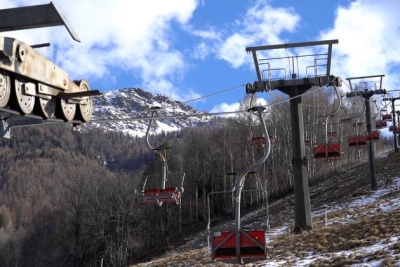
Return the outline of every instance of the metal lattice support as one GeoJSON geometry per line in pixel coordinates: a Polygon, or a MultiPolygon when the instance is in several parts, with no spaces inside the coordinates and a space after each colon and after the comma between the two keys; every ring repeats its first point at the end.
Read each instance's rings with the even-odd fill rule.
{"type": "Polygon", "coordinates": [[[10,139],[11,133],[11,127],[10,129],[9,124],[6,119],[2,116],[0,118],[0,137],[10,139]]]}
{"type": "Polygon", "coordinates": [[[394,145],[394,150],[396,154],[398,151],[397,135],[398,131],[397,130],[396,119],[395,102],[395,101],[400,99],[400,96],[397,96],[397,97],[389,95],[389,96],[382,99],[385,101],[391,101],[392,107],[392,116],[393,126],[396,128],[394,129],[396,130],[392,131],[393,135],[394,145]]]}
{"type": "MultiPolygon", "coordinates": [[[[385,75],[370,75],[372,76],[367,76],[347,78],[350,86],[351,92],[347,93],[347,97],[352,97],[359,96],[363,97],[365,104],[366,118],[367,136],[373,135],[372,134],[371,119],[369,99],[376,94],[386,94],[386,91],[382,89],[382,79],[385,75]],[[372,86],[370,85],[371,83],[367,79],[373,78],[378,78],[380,82],[374,82],[372,86]],[[352,84],[352,80],[359,80],[359,83],[352,84]],[[370,89],[377,89],[375,90],[368,90],[370,89]]],[[[375,174],[374,152],[374,148],[371,139],[368,143],[368,147],[369,163],[371,179],[371,190],[377,190],[378,188],[377,182],[375,174]]]]}
{"type": "Polygon", "coordinates": [[[293,156],[292,161],[294,173],[295,217],[295,226],[293,232],[297,234],[303,231],[312,229],[312,223],[307,168],[307,159],[305,153],[304,126],[303,121],[302,100],[300,96],[310,89],[314,86],[320,87],[327,86],[341,86],[341,79],[330,74],[332,48],[333,44],[337,44],[339,40],[326,40],[320,41],[249,47],[245,48],[248,53],[252,53],[258,80],[251,84],[246,84],[246,93],[252,93],[261,92],[274,90],[278,90],[290,96],[290,105],[291,119],[293,156]],[[269,58],[265,58],[262,52],[267,50],[282,49],[316,46],[323,46],[328,46],[326,53],[321,53],[309,55],[296,55],[284,57],[269,58]],[[299,60],[305,59],[307,63],[312,59],[313,65],[305,67],[305,75],[301,76],[299,68],[299,60]],[[285,62],[277,67],[271,65],[280,60],[285,62]],[[311,68],[315,71],[311,76],[308,71],[311,68]],[[289,68],[287,70],[287,64],[289,64],[289,68]]]}

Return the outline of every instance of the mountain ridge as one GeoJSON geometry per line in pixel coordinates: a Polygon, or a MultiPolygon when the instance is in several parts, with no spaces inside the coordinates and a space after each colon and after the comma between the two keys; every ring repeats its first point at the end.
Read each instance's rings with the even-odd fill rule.
{"type": "Polygon", "coordinates": [[[157,116],[175,116],[179,115],[190,116],[183,118],[164,119],[156,120],[152,125],[151,133],[160,134],[163,132],[169,132],[178,131],[186,127],[190,127],[209,122],[211,117],[207,116],[207,112],[197,110],[189,106],[182,102],[174,100],[164,95],[158,94],[153,94],[140,88],[121,88],[123,89],[111,90],[103,93],[103,97],[93,98],[93,117],[90,123],[85,124],[84,128],[90,129],[93,128],[99,128],[105,131],[111,131],[122,132],[132,136],[142,137],[145,136],[149,124],[149,120],[128,120],[129,118],[142,117],[147,117],[151,116],[151,107],[161,107],[157,111],[157,116]],[[95,120],[104,120],[108,120],[100,123],[95,120]],[[192,117],[189,115],[195,115],[192,117]]]}

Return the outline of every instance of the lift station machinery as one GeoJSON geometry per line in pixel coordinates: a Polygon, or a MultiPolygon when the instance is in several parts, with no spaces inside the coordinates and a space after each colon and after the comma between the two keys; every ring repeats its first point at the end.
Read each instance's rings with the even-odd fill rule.
{"type": "MultiPolygon", "coordinates": [[[[47,43],[30,45],[19,40],[13,38],[0,35],[0,136],[10,139],[10,128],[39,124],[63,122],[72,122],[75,126],[91,120],[93,108],[91,96],[101,95],[99,91],[90,89],[88,82],[84,80],[75,81],[69,78],[67,72],[45,57],[36,50],[41,47],[50,45],[47,43]]],[[[69,23],[56,5],[51,2],[49,4],[5,9],[0,10],[0,32],[39,28],[53,26],[64,25],[74,40],[79,41],[79,39],[69,23]]]]}

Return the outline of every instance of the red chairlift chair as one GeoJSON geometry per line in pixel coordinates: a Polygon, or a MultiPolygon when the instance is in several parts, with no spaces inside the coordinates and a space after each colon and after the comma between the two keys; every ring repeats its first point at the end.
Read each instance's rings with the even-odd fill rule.
{"type": "MultiPolygon", "coordinates": [[[[267,247],[265,235],[265,230],[247,230],[243,229],[240,234],[240,255],[244,258],[266,258],[266,247],[267,247]]],[[[237,241],[236,238],[237,236],[234,231],[230,231],[224,230],[218,231],[216,228],[213,232],[212,245],[212,259],[228,259],[236,256],[236,245],[237,241]]]]}
{"type": "Polygon", "coordinates": [[[392,121],[392,115],[390,114],[383,114],[382,116],[382,120],[387,121],[392,121]]]}
{"type": "MultiPolygon", "coordinates": [[[[266,143],[265,137],[253,137],[251,142],[251,146],[254,146],[265,145],[266,143]]],[[[271,135],[270,134],[269,138],[272,145],[275,141],[275,136],[271,135]]]]}
{"type": "MultiPolygon", "coordinates": [[[[321,159],[332,160],[341,159],[342,155],[341,148],[341,143],[337,141],[331,139],[337,139],[339,136],[340,127],[341,123],[333,124],[334,123],[329,124],[329,118],[334,117],[334,113],[338,111],[341,106],[341,98],[335,86],[334,88],[339,101],[338,106],[332,111],[330,115],[326,116],[325,125],[325,142],[318,144],[314,145],[313,149],[314,159],[321,159]],[[337,131],[333,131],[333,125],[337,125],[339,130],[337,131]]],[[[338,120],[341,121],[343,120],[338,120]]]]}
{"type": "Polygon", "coordinates": [[[177,188],[167,188],[163,189],[148,189],[143,192],[143,196],[141,198],[141,203],[144,204],[151,204],[155,203],[161,205],[159,204],[166,203],[174,203],[178,204],[181,197],[181,193],[183,193],[177,188]]]}
{"type": "Polygon", "coordinates": [[[381,120],[379,120],[375,122],[375,128],[378,129],[384,129],[382,128],[387,127],[387,121],[381,120]]]}
{"type": "MultiPolygon", "coordinates": [[[[181,177],[181,187],[172,187],[166,188],[166,182],[169,176],[176,173],[169,173],[168,168],[167,160],[165,155],[165,150],[171,147],[163,145],[158,148],[152,147],[149,141],[149,134],[151,126],[153,119],[150,119],[149,125],[146,134],[146,140],[149,147],[152,150],[158,155],[161,162],[162,169],[161,186],[158,188],[145,189],[148,177],[145,180],[140,198],[142,204],[149,204],[155,203],[160,206],[164,203],[173,203],[180,204],[181,196],[183,192],[183,186],[185,175],[186,174],[182,172],[178,173],[181,177]]],[[[152,107],[152,117],[156,116],[156,111],[160,107],[152,107]]]]}
{"type": "Polygon", "coordinates": [[[367,141],[374,141],[372,142],[379,140],[380,138],[380,132],[378,131],[372,131],[371,133],[367,134],[367,141]]]}
{"type": "Polygon", "coordinates": [[[397,132],[398,128],[397,126],[393,125],[389,127],[389,131],[393,132],[397,132]]]}
{"type": "Polygon", "coordinates": [[[342,155],[341,150],[341,144],[339,143],[330,143],[326,144],[319,144],[315,145],[313,150],[314,152],[314,158],[317,159],[340,159],[342,155]]]}
{"type": "MultiPolygon", "coordinates": [[[[211,254],[213,260],[218,259],[230,259],[237,258],[240,264],[244,263],[243,258],[266,258],[267,254],[266,237],[266,230],[260,229],[249,229],[241,227],[240,216],[240,203],[243,186],[247,175],[256,171],[266,160],[270,152],[270,143],[264,139],[260,138],[256,138],[255,141],[262,144],[265,142],[264,152],[262,158],[242,172],[235,175],[237,175],[234,189],[230,192],[235,193],[235,226],[228,228],[216,228],[210,229],[210,207],[209,210],[209,222],[207,226],[209,237],[212,241],[211,254]]],[[[264,131],[264,136],[269,136],[262,114],[263,107],[254,107],[248,111],[257,111],[260,122],[264,131]]],[[[227,193],[225,192],[212,192],[208,195],[212,193],[227,193]]]]}
{"type": "Polygon", "coordinates": [[[351,147],[355,147],[362,146],[367,144],[367,135],[360,135],[362,136],[357,136],[349,137],[348,140],[348,146],[351,147]]]}
{"type": "Polygon", "coordinates": [[[327,136],[331,138],[337,138],[338,136],[338,132],[336,131],[332,131],[334,132],[327,132],[327,136]]]}
{"type": "Polygon", "coordinates": [[[344,118],[339,121],[342,123],[348,123],[353,121],[353,118],[344,118]]]}

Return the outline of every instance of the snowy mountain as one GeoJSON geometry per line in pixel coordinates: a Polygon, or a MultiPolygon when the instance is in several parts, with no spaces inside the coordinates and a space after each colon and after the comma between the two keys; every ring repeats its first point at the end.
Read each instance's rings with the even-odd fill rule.
{"type": "MultiPolygon", "coordinates": [[[[151,107],[157,106],[161,108],[156,111],[158,116],[196,115],[207,114],[206,112],[199,111],[192,108],[179,101],[173,100],[165,96],[159,94],[155,95],[138,88],[126,88],[117,90],[105,92],[102,97],[94,98],[93,101],[94,109],[92,122],[85,124],[84,128],[100,128],[106,131],[118,131],[126,133],[133,136],[145,136],[150,120],[122,120],[127,118],[142,117],[151,117],[151,107]],[[110,119],[113,121],[99,121],[103,119],[110,119]]],[[[161,119],[153,121],[151,132],[153,134],[157,134],[165,132],[177,131],[185,127],[190,127],[209,122],[211,116],[197,116],[181,118],[167,119],[161,119]]]]}

